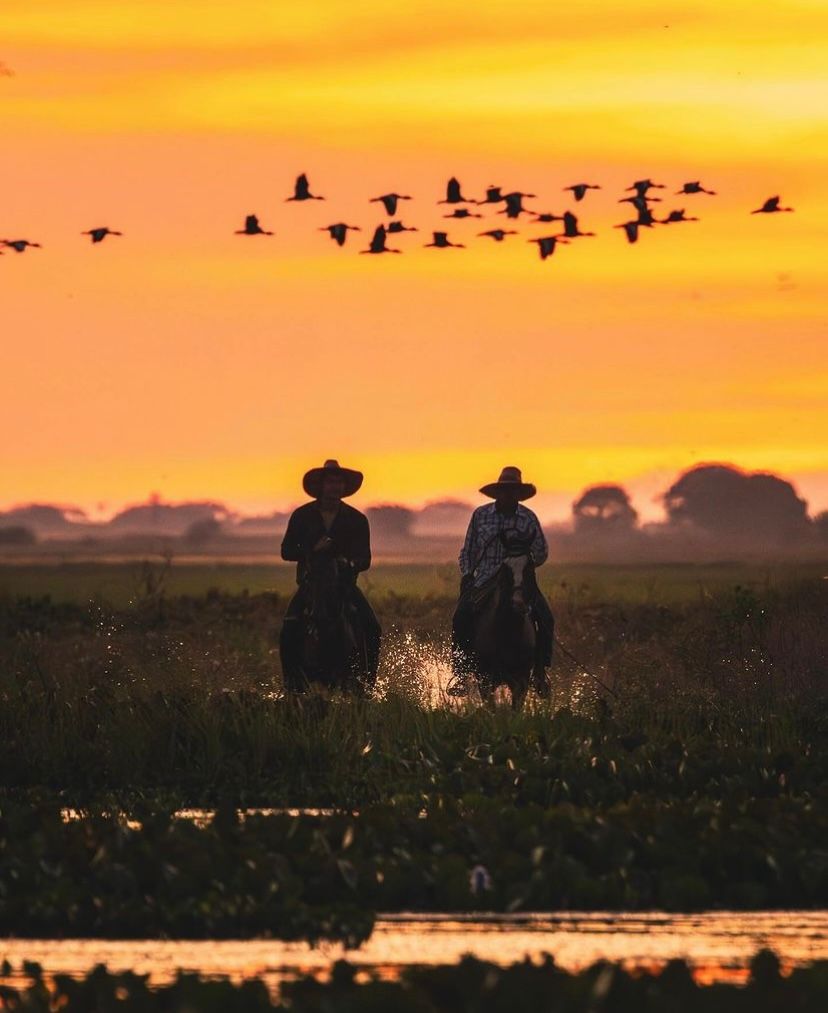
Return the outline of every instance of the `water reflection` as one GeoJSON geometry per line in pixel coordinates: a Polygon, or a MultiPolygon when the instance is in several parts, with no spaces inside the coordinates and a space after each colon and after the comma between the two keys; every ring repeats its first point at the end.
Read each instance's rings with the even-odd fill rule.
{"type": "Polygon", "coordinates": [[[238,941],[114,940],[5,940],[0,943],[0,958],[8,959],[19,978],[23,960],[39,961],[48,973],[84,974],[98,963],[104,963],[113,971],[131,970],[159,983],[172,979],[180,968],[206,977],[225,976],[237,980],[258,975],[275,991],[280,981],[310,972],[325,979],[334,960],[343,957],[362,967],[391,977],[408,964],[453,964],[465,953],[504,965],[550,952],[561,967],[575,971],[605,958],[629,968],[656,969],[672,958],[686,959],[700,982],[744,980],[750,958],[759,948],[770,947],[780,956],[784,970],[828,957],[828,911],[784,912],[715,912],[691,915],[582,913],[501,915],[397,915],[381,917],[370,940],[358,950],[347,951],[339,944],[310,945],[267,940],[238,941]]]}

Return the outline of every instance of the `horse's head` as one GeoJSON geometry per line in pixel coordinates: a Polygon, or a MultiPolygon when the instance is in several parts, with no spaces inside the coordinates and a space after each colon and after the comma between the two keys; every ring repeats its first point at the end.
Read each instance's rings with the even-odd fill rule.
{"type": "Polygon", "coordinates": [[[527,615],[531,608],[531,600],[535,590],[534,579],[534,566],[530,551],[531,541],[504,532],[501,536],[505,552],[505,557],[501,565],[499,577],[500,581],[501,601],[508,601],[512,610],[527,615]]]}
{"type": "Polygon", "coordinates": [[[307,595],[307,614],[312,624],[318,628],[326,626],[336,621],[342,614],[345,601],[343,585],[338,562],[329,552],[317,552],[311,554],[308,560],[304,582],[307,595]]]}

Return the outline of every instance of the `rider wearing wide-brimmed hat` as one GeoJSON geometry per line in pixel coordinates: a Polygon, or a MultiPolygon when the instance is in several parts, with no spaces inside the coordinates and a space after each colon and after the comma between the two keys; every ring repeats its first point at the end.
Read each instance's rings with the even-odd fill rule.
{"type": "MultiPolygon", "coordinates": [[[[503,468],[497,481],[484,485],[479,491],[494,501],[474,509],[459,558],[461,574],[460,594],[453,621],[453,644],[452,657],[454,674],[453,693],[463,692],[472,663],[472,641],[474,633],[474,589],[482,587],[498,570],[506,557],[508,541],[512,540],[527,544],[535,567],[541,565],[548,558],[548,546],[538,518],[523,502],[536,494],[536,486],[523,480],[520,470],[512,465],[503,468]]],[[[549,685],[545,670],[551,663],[554,621],[549,605],[542,593],[538,590],[532,602],[532,616],[537,630],[537,655],[533,679],[534,687],[541,693],[548,693],[549,685]]]]}
{"type": "Polygon", "coordinates": [[[281,548],[282,559],[297,562],[297,581],[300,589],[288,605],[281,633],[282,663],[290,665],[297,656],[304,603],[303,584],[310,555],[317,553],[326,553],[336,560],[365,634],[369,676],[373,679],[377,672],[381,629],[372,608],[356,584],[357,574],[370,568],[371,562],[370,531],[368,519],[362,512],[341,501],[359,491],[363,481],[362,472],[340,466],[336,460],[328,459],[323,466],[310,469],[303,477],[303,488],[312,500],[296,509],[290,517],[281,548]]]}

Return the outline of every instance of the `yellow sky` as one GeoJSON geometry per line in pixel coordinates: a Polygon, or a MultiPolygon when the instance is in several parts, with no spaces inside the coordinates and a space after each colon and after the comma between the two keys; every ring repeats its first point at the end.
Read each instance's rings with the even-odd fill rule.
{"type": "MultiPolygon", "coordinates": [[[[0,8],[0,61],[15,72],[0,78],[2,237],[38,239],[44,249],[0,257],[4,369],[0,375],[0,423],[3,429],[1,505],[45,499],[111,510],[157,489],[168,498],[212,497],[249,511],[295,503],[303,468],[331,454],[367,471],[362,501],[469,495],[505,463],[518,463],[543,490],[551,513],[591,481],[622,480],[648,500],[681,468],[703,458],[772,469],[793,478],[816,508],[828,505],[825,245],[828,238],[828,76],[824,70],[828,4],[747,2],[425,3],[136,0],[5,0],[0,8]],[[603,185],[577,207],[582,227],[598,234],[561,248],[544,264],[526,240],[549,231],[524,219],[503,245],[477,238],[480,221],[444,222],[435,203],[452,173],[477,197],[490,182],[538,194],[530,206],[559,213],[572,203],[560,188],[583,179],[603,185]],[[613,226],[629,217],[617,197],[630,181],[646,175],[670,184],[658,211],[683,206],[702,221],[653,230],[631,247],[613,226]],[[423,231],[399,237],[405,256],[357,257],[381,217],[367,198],[393,188],[412,195],[400,215],[423,231]],[[302,170],[327,201],[285,204],[294,176],[302,170]],[[339,219],[363,226],[340,251],[318,228],[339,219]],[[466,250],[422,249],[429,229],[444,227],[466,250]],[[796,213],[753,217],[747,212],[778,192],[796,213]],[[78,232],[104,223],[125,233],[94,248],[78,232]],[[234,237],[249,211],[277,236],[234,237]],[[719,195],[672,198],[672,190],[698,178],[719,195]]],[[[482,229],[504,220],[488,213],[482,229]]]]}

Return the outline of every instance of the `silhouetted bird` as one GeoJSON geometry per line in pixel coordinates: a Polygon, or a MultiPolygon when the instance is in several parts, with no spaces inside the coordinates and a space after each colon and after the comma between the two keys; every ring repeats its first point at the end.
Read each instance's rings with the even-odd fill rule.
{"type": "Polygon", "coordinates": [[[564,228],[564,236],[567,238],[572,238],[590,236],[594,236],[594,233],[580,232],[578,224],[578,219],[573,213],[566,211],[563,216],[564,228]]]}
{"type": "Polygon", "coordinates": [[[41,244],[23,239],[18,239],[13,241],[5,240],[0,240],[0,243],[13,249],[18,253],[22,253],[29,247],[41,248],[41,244]]]}
{"type": "Polygon", "coordinates": [[[563,217],[550,213],[538,213],[533,220],[534,223],[550,223],[563,220],[563,217]]]}
{"type": "Polygon", "coordinates": [[[479,234],[478,235],[482,237],[487,236],[492,238],[498,242],[502,242],[505,236],[519,234],[514,230],[492,229],[479,234]]]}
{"type": "Polygon", "coordinates": [[[445,248],[453,247],[460,248],[466,248],[461,244],[456,244],[449,241],[447,233],[439,231],[433,231],[433,242],[425,245],[426,247],[445,248]]]}
{"type": "Polygon", "coordinates": [[[635,195],[637,196],[623,198],[619,199],[619,203],[629,202],[639,211],[648,207],[651,202],[661,202],[661,198],[653,197],[648,197],[645,195],[635,195]]]}
{"type": "Polygon", "coordinates": [[[501,192],[501,187],[497,186],[490,186],[486,191],[486,196],[484,200],[475,202],[479,204],[488,204],[502,202],[504,198],[501,192]]]}
{"type": "Polygon", "coordinates": [[[685,215],[684,209],[678,209],[670,212],[666,218],[661,220],[661,223],[666,224],[681,222],[698,221],[699,219],[695,217],[689,217],[685,215]]]}
{"type": "Polygon", "coordinates": [[[386,231],[390,234],[400,233],[408,231],[418,231],[417,227],[407,227],[400,220],[390,221],[386,231]]]}
{"type": "Polygon", "coordinates": [[[637,223],[641,225],[652,225],[656,221],[649,206],[649,201],[660,201],[660,198],[649,198],[637,195],[636,197],[624,198],[618,202],[629,202],[635,207],[638,213],[637,223]]]}
{"type": "Polygon", "coordinates": [[[702,193],[710,195],[716,195],[716,191],[711,191],[704,188],[699,181],[692,181],[688,182],[685,182],[681,190],[676,192],[676,195],[702,193]]]}
{"type": "Polygon", "coordinates": [[[387,215],[392,216],[396,213],[398,200],[408,200],[413,199],[409,196],[395,193],[389,193],[376,198],[371,198],[369,202],[383,202],[387,215]]]}
{"type": "Polygon", "coordinates": [[[294,195],[286,199],[286,201],[303,201],[311,199],[322,200],[323,197],[311,194],[309,187],[309,182],[306,174],[302,173],[296,179],[294,187],[294,195]]]}
{"type": "MultiPolygon", "coordinates": [[[[629,222],[612,226],[615,228],[619,228],[624,229],[628,243],[636,243],[638,239],[639,228],[646,224],[637,221],[635,222],[629,222]]],[[[652,227],[648,225],[647,227],[652,227]]]]}
{"type": "Polygon", "coordinates": [[[626,188],[626,191],[635,190],[638,196],[644,197],[649,189],[654,188],[665,188],[663,184],[658,184],[649,179],[635,181],[631,186],[626,188]]]}
{"type": "Polygon", "coordinates": [[[385,244],[386,240],[386,229],[381,225],[376,227],[370,244],[367,250],[359,251],[363,254],[379,254],[387,252],[396,253],[401,253],[402,251],[395,249],[387,248],[385,244]]]}
{"type": "Polygon", "coordinates": [[[472,203],[468,199],[462,196],[460,182],[457,178],[453,177],[448,180],[446,191],[446,198],[437,202],[450,204],[459,203],[472,203]]]}
{"type": "Polygon", "coordinates": [[[528,240],[526,241],[538,244],[540,257],[543,261],[553,254],[557,245],[563,242],[560,237],[554,236],[547,236],[528,240]]]}
{"type": "Polygon", "coordinates": [[[497,213],[505,214],[512,219],[517,218],[522,213],[535,213],[529,211],[523,207],[522,202],[524,198],[534,198],[536,195],[530,193],[514,192],[510,192],[503,197],[507,207],[502,211],[497,213]]]}
{"type": "Polygon", "coordinates": [[[587,190],[592,189],[598,189],[602,188],[598,185],[584,183],[580,183],[565,187],[562,189],[572,191],[574,195],[576,202],[580,202],[584,197],[587,190]]]}
{"type": "Polygon", "coordinates": [[[361,231],[360,227],[347,225],[341,222],[326,227],[322,227],[318,230],[328,232],[330,236],[340,247],[344,245],[348,230],[352,230],[361,231]]]}
{"type": "Polygon", "coordinates": [[[445,218],[452,218],[461,219],[473,217],[478,218],[483,216],[479,214],[470,212],[468,209],[463,208],[461,209],[456,209],[452,212],[443,216],[445,218]]]}
{"type": "Polygon", "coordinates": [[[274,233],[261,228],[257,215],[251,214],[246,216],[243,230],[236,230],[235,234],[250,235],[273,235],[274,233]]]}
{"type": "Polygon", "coordinates": [[[81,233],[83,235],[89,235],[93,244],[99,243],[108,235],[120,236],[124,235],[121,232],[110,229],[106,227],[100,227],[98,228],[94,228],[81,233]]]}
{"type": "Polygon", "coordinates": [[[752,214],[763,213],[788,212],[792,212],[795,210],[790,207],[779,207],[780,196],[775,196],[767,199],[761,207],[751,212],[752,214]]]}

